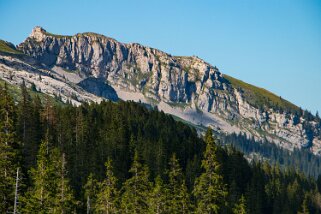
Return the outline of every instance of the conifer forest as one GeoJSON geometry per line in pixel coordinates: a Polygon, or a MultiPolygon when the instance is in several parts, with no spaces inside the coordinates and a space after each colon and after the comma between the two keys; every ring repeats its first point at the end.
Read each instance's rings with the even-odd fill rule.
{"type": "Polygon", "coordinates": [[[199,132],[193,127],[175,120],[172,116],[139,103],[118,101],[120,102],[103,101],[99,104],[94,103],[84,104],[77,107],[70,104],[63,104],[55,101],[48,96],[33,94],[22,83],[21,96],[18,100],[9,93],[6,85],[0,87],[0,213],[156,213],[207,213],[211,214],[224,213],[242,214],[247,213],[321,213],[321,180],[293,167],[265,161],[249,161],[237,148],[237,141],[241,142],[245,141],[241,136],[219,137],[209,129],[203,133],[199,132]]]}

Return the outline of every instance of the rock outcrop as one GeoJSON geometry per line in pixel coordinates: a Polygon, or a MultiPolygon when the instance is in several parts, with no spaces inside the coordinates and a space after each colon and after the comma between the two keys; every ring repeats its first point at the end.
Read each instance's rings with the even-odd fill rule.
{"type": "MultiPolygon", "coordinates": [[[[158,100],[164,100],[170,102],[181,102],[188,103],[199,94],[200,90],[207,89],[203,94],[210,97],[210,102],[202,102],[202,108],[213,109],[221,104],[215,100],[215,90],[219,90],[224,91],[227,87],[223,80],[222,74],[214,67],[195,57],[174,57],[161,51],[134,43],[132,44],[124,44],[110,38],[100,35],[92,33],[88,33],[78,34],[74,36],[58,36],[50,34],[40,27],[35,27],[28,38],[18,46],[18,49],[48,66],[58,66],[65,69],[75,71],[80,71],[88,77],[102,78],[114,85],[118,85],[131,90],[143,92],[151,98],[158,100]]],[[[228,92],[226,97],[223,96],[219,99],[228,99],[228,92]]],[[[208,98],[200,96],[201,100],[208,98]]]]}

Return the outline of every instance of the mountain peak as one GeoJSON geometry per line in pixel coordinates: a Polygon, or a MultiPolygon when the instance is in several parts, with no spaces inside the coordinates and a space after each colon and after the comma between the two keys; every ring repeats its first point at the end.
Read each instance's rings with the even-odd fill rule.
{"type": "Polygon", "coordinates": [[[42,41],[46,34],[46,30],[39,26],[35,26],[37,27],[34,27],[31,34],[30,33],[30,37],[35,39],[37,41],[42,41]]]}

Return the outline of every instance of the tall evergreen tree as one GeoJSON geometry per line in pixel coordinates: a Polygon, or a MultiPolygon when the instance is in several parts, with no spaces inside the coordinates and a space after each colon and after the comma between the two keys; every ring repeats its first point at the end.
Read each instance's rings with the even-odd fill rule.
{"type": "Polygon", "coordinates": [[[56,181],[55,186],[56,189],[54,197],[54,213],[60,213],[62,214],[67,213],[71,213],[75,208],[76,201],[74,197],[73,192],[69,184],[69,179],[67,178],[66,161],[65,155],[64,153],[61,155],[58,149],[54,149],[52,153],[52,164],[56,167],[55,171],[56,175],[54,180],[56,181]]]}
{"type": "Polygon", "coordinates": [[[47,142],[43,141],[40,146],[39,151],[37,157],[37,164],[36,168],[31,168],[31,178],[33,182],[33,186],[26,194],[24,198],[25,206],[25,213],[50,213],[55,206],[53,198],[55,188],[54,183],[55,168],[50,162],[50,158],[47,152],[47,142]]]}
{"type": "Polygon", "coordinates": [[[25,212],[30,213],[69,213],[73,211],[75,207],[75,200],[68,180],[66,176],[66,165],[65,156],[61,154],[57,148],[53,148],[50,152],[47,152],[48,145],[47,147],[48,142],[43,141],[40,146],[39,151],[37,157],[37,164],[36,168],[31,168],[31,177],[33,182],[33,186],[26,194],[24,198],[25,206],[25,212]]]}
{"type": "Polygon", "coordinates": [[[287,189],[287,193],[286,197],[288,198],[289,202],[289,207],[291,208],[292,212],[295,212],[300,209],[301,198],[303,193],[300,187],[299,181],[296,177],[292,182],[288,184],[287,189]]]}
{"type": "Polygon", "coordinates": [[[189,196],[185,182],[184,176],[181,169],[177,158],[175,154],[173,154],[170,160],[170,169],[168,173],[169,181],[169,195],[170,193],[169,202],[169,206],[168,208],[170,213],[188,213],[190,209],[190,201],[189,196]]]}
{"type": "Polygon", "coordinates": [[[96,203],[96,207],[95,208],[98,213],[102,213],[109,214],[118,213],[119,209],[119,203],[118,205],[119,195],[119,191],[118,191],[116,186],[117,184],[117,180],[113,173],[112,164],[112,162],[109,158],[108,160],[105,164],[106,168],[106,178],[100,183],[99,187],[99,191],[97,197],[96,203]]]}
{"type": "Polygon", "coordinates": [[[301,211],[298,212],[298,214],[309,214],[310,212],[309,213],[308,202],[308,197],[306,193],[305,196],[301,206],[301,211]]]}
{"type": "Polygon", "coordinates": [[[205,136],[206,148],[202,162],[202,167],[204,171],[196,180],[193,192],[197,202],[196,209],[196,213],[204,213],[215,214],[219,213],[220,209],[225,205],[225,199],[227,195],[226,185],[223,182],[223,178],[220,172],[220,166],[217,160],[216,154],[217,148],[216,148],[213,136],[211,129],[208,129],[205,136]]]}
{"type": "Polygon", "coordinates": [[[151,187],[151,183],[149,181],[149,171],[147,165],[143,166],[139,161],[138,153],[139,152],[135,151],[134,159],[131,167],[129,171],[131,174],[133,176],[126,180],[123,186],[123,191],[121,205],[122,211],[125,213],[146,213],[148,209],[148,205],[147,203],[151,187]]]}
{"type": "Polygon", "coordinates": [[[4,88],[0,87],[0,150],[0,212],[5,213],[13,210],[14,198],[15,172],[17,168],[17,163],[18,159],[16,147],[17,147],[17,140],[15,136],[14,122],[15,118],[15,107],[12,99],[8,92],[6,84],[4,88]]]}
{"type": "Polygon", "coordinates": [[[29,124],[31,109],[31,97],[27,90],[27,88],[24,81],[23,81],[20,87],[21,89],[21,100],[19,104],[20,104],[19,121],[19,127],[22,134],[22,141],[23,145],[27,143],[28,141],[28,132],[29,124]]]}
{"type": "Polygon", "coordinates": [[[33,136],[34,139],[33,140],[35,144],[36,144],[34,149],[38,151],[38,147],[41,142],[42,136],[42,128],[41,114],[43,110],[43,107],[41,99],[37,94],[32,100],[32,112],[31,112],[33,119],[32,119],[34,131],[33,136]]]}
{"type": "Polygon", "coordinates": [[[84,186],[85,194],[84,194],[86,209],[86,213],[89,214],[94,213],[98,192],[99,194],[98,182],[94,177],[94,176],[92,173],[88,176],[86,184],[84,186]]]}
{"type": "Polygon", "coordinates": [[[167,200],[169,191],[167,187],[163,182],[163,181],[160,176],[157,176],[155,179],[154,185],[149,196],[148,203],[148,212],[152,214],[156,214],[167,213],[168,209],[168,204],[167,200]]]}
{"type": "Polygon", "coordinates": [[[253,163],[252,176],[252,177],[248,185],[248,187],[245,196],[246,194],[247,204],[247,208],[250,213],[253,213],[257,214],[262,213],[265,209],[267,202],[265,195],[265,190],[264,185],[265,187],[264,175],[263,171],[261,169],[261,165],[259,164],[253,163]]]}
{"type": "Polygon", "coordinates": [[[248,213],[246,211],[246,206],[245,197],[242,195],[237,204],[234,206],[233,210],[233,214],[244,214],[248,213]]]}
{"type": "MultiPolygon", "coordinates": [[[[28,170],[36,165],[36,161],[38,146],[40,143],[40,139],[37,133],[39,128],[39,114],[37,119],[35,115],[38,110],[34,110],[33,100],[27,89],[25,82],[23,81],[20,87],[21,91],[21,100],[18,105],[18,118],[17,131],[19,135],[23,150],[23,154],[24,166],[26,172],[28,170]]],[[[34,107],[40,107],[38,105],[34,107]]]]}
{"type": "Polygon", "coordinates": [[[44,135],[44,139],[48,142],[47,146],[47,153],[49,150],[49,146],[53,145],[55,131],[56,119],[55,111],[54,106],[49,96],[50,95],[46,95],[45,103],[41,113],[41,122],[43,123],[44,135]]]}

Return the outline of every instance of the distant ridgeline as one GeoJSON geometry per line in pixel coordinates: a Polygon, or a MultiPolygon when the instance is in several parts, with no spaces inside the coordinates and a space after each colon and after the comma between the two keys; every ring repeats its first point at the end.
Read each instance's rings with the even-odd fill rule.
{"type": "MultiPolygon", "coordinates": [[[[321,179],[316,180],[286,166],[300,163],[300,170],[316,175],[320,168],[311,164],[319,164],[319,159],[311,154],[295,151],[291,154],[286,154],[276,146],[259,147],[261,153],[281,163],[283,170],[277,165],[270,165],[266,162],[249,162],[231,146],[222,147],[209,128],[204,137],[199,137],[195,129],[181,122],[176,121],[169,115],[133,102],[118,102],[104,101],[99,104],[84,104],[78,107],[72,106],[69,102],[65,106],[54,102],[47,96],[40,98],[40,93],[31,94],[23,84],[19,93],[20,99],[14,100],[6,86],[0,84],[0,213],[17,212],[24,213],[189,213],[193,212],[200,213],[320,213],[321,179]]],[[[233,135],[222,138],[222,142],[240,147],[246,152],[258,152],[257,143],[247,140],[242,136],[233,135]]]]}

